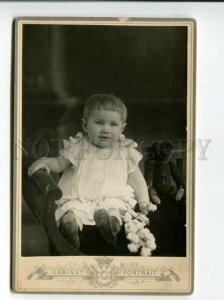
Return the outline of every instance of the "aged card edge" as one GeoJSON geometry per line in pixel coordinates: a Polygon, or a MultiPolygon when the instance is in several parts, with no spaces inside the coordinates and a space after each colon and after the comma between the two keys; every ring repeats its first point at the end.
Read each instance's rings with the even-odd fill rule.
{"type": "MultiPolygon", "coordinates": [[[[14,119],[11,123],[14,131],[12,135],[15,142],[18,135],[18,56],[19,40],[18,36],[19,26],[27,22],[42,22],[51,21],[53,22],[58,21],[59,23],[64,21],[69,22],[82,22],[84,23],[90,21],[90,23],[95,22],[100,22],[96,25],[101,25],[106,23],[110,25],[114,23],[119,26],[124,24],[125,25],[135,22],[141,24],[145,22],[168,22],[166,23],[180,22],[181,26],[187,23],[193,31],[192,60],[193,58],[192,66],[194,71],[191,71],[192,89],[192,98],[190,101],[192,111],[190,128],[191,126],[191,140],[195,141],[196,122],[196,40],[196,20],[189,18],[128,18],[124,17],[118,18],[85,18],[41,17],[20,17],[15,19],[15,23],[14,72],[14,93],[13,97],[14,109],[14,119]]],[[[17,196],[17,192],[16,194],[18,183],[15,175],[18,171],[18,164],[14,158],[16,154],[15,144],[13,141],[12,150],[12,160],[13,158],[12,167],[13,171],[12,178],[13,189],[12,194],[12,202],[13,206],[12,217],[12,232],[11,259],[11,288],[13,292],[22,293],[39,294],[46,293],[46,294],[55,292],[51,291],[44,292],[40,291],[36,292],[26,291],[19,289],[16,282],[17,264],[18,256],[14,254],[16,250],[17,241],[16,226],[17,219],[16,218],[16,212],[17,206],[16,202],[17,196]]],[[[192,182],[190,196],[191,205],[190,220],[191,225],[190,236],[190,248],[191,270],[189,270],[191,277],[189,290],[173,292],[166,291],[154,292],[148,291],[142,294],[150,294],[165,295],[163,294],[175,295],[179,294],[186,295],[192,294],[194,289],[194,240],[195,232],[194,234],[195,210],[195,147],[192,147],[191,154],[191,164],[187,162],[187,169],[190,168],[188,172],[192,177],[192,182]]],[[[106,293],[97,291],[89,293],[81,291],[73,292],[67,291],[69,292],[56,292],[59,294],[130,294],[124,292],[115,292],[111,291],[106,293]]],[[[133,292],[131,294],[140,294],[133,292]]]]}

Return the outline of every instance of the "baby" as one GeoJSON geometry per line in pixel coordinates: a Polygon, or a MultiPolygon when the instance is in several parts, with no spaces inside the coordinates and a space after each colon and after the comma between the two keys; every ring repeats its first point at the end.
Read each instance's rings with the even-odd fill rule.
{"type": "Polygon", "coordinates": [[[123,102],[118,98],[113,95],[105,94],[98,94],[90,97],[85,105],[82,126],[84,134],[78,133],[74,139],[70,137],[69,141],[65,141],[65,147],[61,150],[59,158],[42,158],[33,163],[29,169],[29,177],[39,169],[44,168],[49,172],[63,173],[59,182],[59,186],[64,194],[60,200],[56,201],[57,207],[55,214],[57,223],[62,233],[77,250],[80,246],[78,231],[83,229],[83,225],[96,225],[99,230],[101,235],[109,244],[116,245],[117,236],[126,217],[127,222],[127,212],[133,215],[134,207],[138,204],[141,212],[146,215],[150,210],[153,210],[153,206],[150,202],[146,183],[140,170],[138,164],[143,156],[136,150],[137,144],[132,140],[126,139],[122,133],[126,126],[127,110],[123,102]]]}

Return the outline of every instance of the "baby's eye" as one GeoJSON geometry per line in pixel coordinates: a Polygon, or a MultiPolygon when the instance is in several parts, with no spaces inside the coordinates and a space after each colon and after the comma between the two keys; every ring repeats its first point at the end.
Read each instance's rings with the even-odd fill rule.
{"type": "Polygon", "coordinates": [[[118,126],[118,124],[116,123],[111,123],[111,126],[118,126]]]}
{"type": "Polygon", "coordinates": [[[98,125],[102,125],[103,123],[100,121],[96,121],[97,126],[98,125]]]}

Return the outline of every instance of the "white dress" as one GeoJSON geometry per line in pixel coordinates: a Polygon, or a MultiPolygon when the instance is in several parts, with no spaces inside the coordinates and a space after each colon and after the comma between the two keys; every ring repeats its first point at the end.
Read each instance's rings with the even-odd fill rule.
{"type": "Polygon", "coordinates": [[[89,225],[95,225],[94,216],[94,211],[101,208],[113,211],[122,224],[121,216],[129,209],[133,209],[137,202],[135,199],[134,191],[131,186],[127,184],[128,174],[134,171],[137,167],[142,155],[136,150],[137,144],[132,140],[123,138],[112,148],[100,149],[89,143],[88,139],[79,134],[75,138],[71,138],[65,144],[65,148],[61,150],[60,155],[71,162],[71,166],[66,169],[60,178],[59,185],[63,195],[61,199],[55,202],[58,206],[55,215],[59,226],[60,219],[68,210],[72,210],[76,217],[81,231],[84,224],[89,225]]]}

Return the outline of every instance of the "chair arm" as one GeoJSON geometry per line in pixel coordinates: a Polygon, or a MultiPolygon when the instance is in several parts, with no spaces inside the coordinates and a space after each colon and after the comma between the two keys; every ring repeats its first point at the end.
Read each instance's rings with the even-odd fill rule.
{"type": "Polygon", "coordinates": [[[46,171],[47,170],[40,169],[32,175],[32,179],[33,179],[37,186],[43,194],[44,196],[45,194],[49,197],[53,199],[55,200],[53,201],[60,199],[62,195],[62,192],[55,181],[46,171]]]}
{"type": "MultiPolygon", "coordinates": [[[[32,205],[30,205],[29,200],[24,197],[25,200],[28,204],[32,211],[35,210],[39,210],[39,215],[44,226],[47,234],[52,246],[57,254],[58,255],[70,256],[81,255],[81,252],[72,247],[72,246],[63,236],[59,230],[56,223],[55,216],[55,210],[56,206],[55,201],[61,198],[62,192],[52,177],[44,170],[39,170],[33,174],[31,178],[25,180],[25,185],[27,190],[34,182],[40,193],[37,200],[42,203],[37,203],[38,207],[33,206],[34,201],[32,199],[32,205]]],[[[24,193],[29,196],[29,198],[33,196],[28,193],[24,193]]]]}

